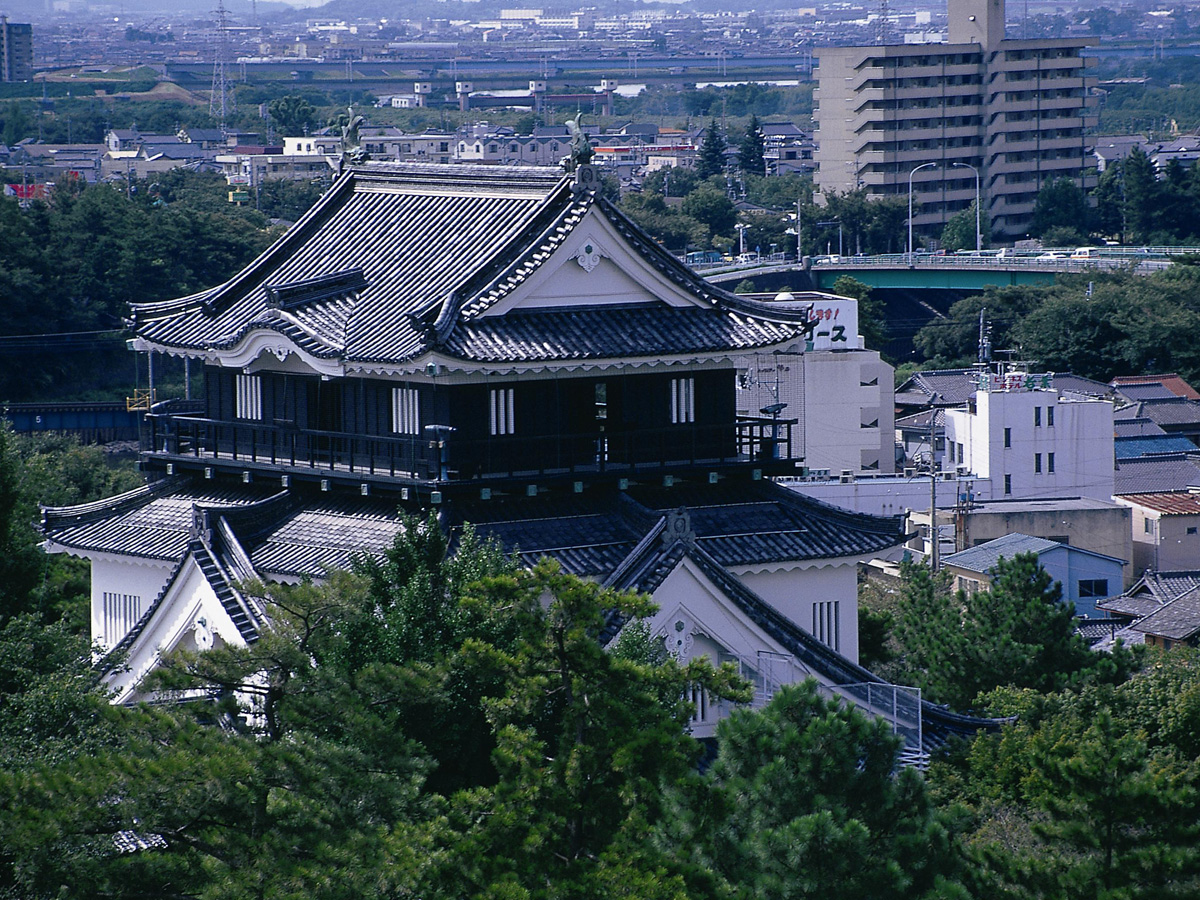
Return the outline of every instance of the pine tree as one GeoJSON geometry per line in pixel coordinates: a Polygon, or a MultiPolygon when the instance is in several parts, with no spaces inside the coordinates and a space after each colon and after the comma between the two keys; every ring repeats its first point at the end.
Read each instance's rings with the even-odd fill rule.
{"type": "Polygon", "coordinates": [[[702,179],[721,174],[725,168],[725,153],[727,145],[724,136],[714,118],[705,133],[696,161],[696,175],[702,179]]]}
{"type": "Polygon", "coordinates": [[[757,117],[752,115],[739,148],[738,160],[743,174],[760,175],[766,175],[765,144],[765,137],[757,117]]]}

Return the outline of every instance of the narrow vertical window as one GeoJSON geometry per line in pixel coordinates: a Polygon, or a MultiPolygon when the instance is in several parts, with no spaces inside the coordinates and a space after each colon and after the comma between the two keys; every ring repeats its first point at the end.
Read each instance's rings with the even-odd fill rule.
{"type": "Polygon", "coordinates": [[[840,601],[821,601],[812,604],[812,626],[810,632],[818,640],[835,650],[840,650],[840,601]]]}
{"type": "Polygon", "coordinates": [[[1051,452],[1047,454],[1047,469],[1049,473],[1055,473],[1055,453],[1051,452]]]}
{"type": "Polygon", "coordinates": [[[1034,417],[1034,427],[1040,427],[1042,423],[1041,415],[1042,409],[1041,407],[1033,407],[1034,417]]]}
{"type": "Polygon", "coordinates": [[[1055,408],[1049,405],[1046,409],[1046,421],[1047,427],[1053,427],[1055,423],[1055,408]]]}
{"type": "Polygon", "coordinates": [[[1004,474],[1004,495],[1011,495],[1012,491],[1012,478],[1011,474],[1004,474]]]}
{"type": "Polygon", "coordinates": [[[260,421],[262,417],[261,380],[260,376],[239,374],[236,377],[236,417],[240,419],[260,421]]]}
{"type": "Polygon", "coordinates": [[[671,423],[676,424],[691,423],[695,421],[694,391],[695,377],[686,377],[671,379],[671,423]]]}
{"type": "Polygon", "coordinates": [[[392,392],[392,432],[399,434],[420,435],[420,416],[418,392],[416,388],[402,387],[393,387],[392,392]]]}
{"type": "Polygon", "coordinates": [[[510,435],[515,433],[514,406],[514,388],[490,389],[490,434],[495,435],[510,435]]]}
{"type": "Polygon", "coordinates": [[[1042,471],[1042,453],[1034,453],[1034,472],[1040,474],[1042,471]]]}
{"type": "Polygon", "coordinates": [[[1004,430],[1004,448],[1011,448],[1012,445],[1011,440],[1011,428],[1007,427],[1004,430]]]}

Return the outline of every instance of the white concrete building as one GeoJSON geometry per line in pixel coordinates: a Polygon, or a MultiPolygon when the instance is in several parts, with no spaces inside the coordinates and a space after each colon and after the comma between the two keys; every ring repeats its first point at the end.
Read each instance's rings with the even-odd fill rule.
{"type": "Polygon", "coordinates": [[[875,351],[865,349],[858,327],[858,302],[851,298],[814,293],[774,295],[777,302],[808,304],[813,331],[803,353],[756,354],[745,358],[739,365],[737,405],[739,415],[755,415],[777,403],[787,404],[780,412],[781,418],[798,420],[793,435],[798,435],[806,467],[836,474],[864,472],[890,473],[895,470],[894,437],[894,369],[875,351]]]}
{"type": "Polygon", "coordinates": [[[1001,375],[981,374],[979,387],[965,408],[946,410],[944,468],[965,467],[967,471],[993,481],[992,495],[998,499],[1034,499],[1050,497],[1082,497],[1110,501],[1114,491],[1113,404],[1106,400],[1059,392],[1053,388],[1053,376],[1011,372],[1001,375]]]}

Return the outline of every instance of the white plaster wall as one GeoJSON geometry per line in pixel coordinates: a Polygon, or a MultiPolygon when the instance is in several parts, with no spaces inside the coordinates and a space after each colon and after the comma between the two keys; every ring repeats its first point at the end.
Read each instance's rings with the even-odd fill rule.
{"type": "Polygon", "coordinates": [[[173,564],[142,559],[105,557],[91,559],[92,576],[91,583],[91,629],[92,641],[107,650],[116,645],[160,594],[173,568],[173,564]],[[132,621],[125,620],[122,627],[106,628],[106,621],[112,625],[114,617],[105,615],[104,593],[137,596],[137,614],[132,621]]]}
{"type": "MultiPolygon", "coordinates": [[[[911,510],[929,510],[930,488],[928,475],[915,475],[906,478],[902,474],[883,478],[858,477],[844,484],[834,477],[828,480],[784,482],[783,486],[809,497],[860,513],[890,516],[902,515],[911,510]]],[[[948,481],[940,481],[937,486],[937,504],[939,509],[950,509],[956,504],[958,492],[966,491],[969,483],[974,500],[983,501],[992,499],[992,483],[986,479],[963,477],[948,481]]]]}
{"type": "Polygon", "coordinates": [[[857,594],[857,566],[855,561],[848,561],[843,564],[762,572],[745,572],[741,570],[731,570],[749,588],[807,632],[812,633],[813,603],[839,600],[839,645],[835,649],[854,662],[858,662],[857,594]]]}
{"type": "Polygon", "coordinates": [[[803,356],[804,456],[808,468],[826,468],[837,474],[845,469],[856,473],[871,464],[874,471],[889,472],[894,470],[894,422],[893,377],[891,367],[881,362],[876,351],[814,351],[803,356]]]}
{"type": "Polygon", "coordinates": [[[226,645],[245,646],[244,640],[197,566],[192,561],[172,585],[163,605],[132,645],[126,666],[111,674],[109,686],[117,693],[113,702],[125,702],[137,695],[139,683],[157,666],[160,659],[177,649],[198,650],[226,645]],[[197,637],[202,631],[207,633],[209,640],[205,643],[198,642],[197,637]]]}

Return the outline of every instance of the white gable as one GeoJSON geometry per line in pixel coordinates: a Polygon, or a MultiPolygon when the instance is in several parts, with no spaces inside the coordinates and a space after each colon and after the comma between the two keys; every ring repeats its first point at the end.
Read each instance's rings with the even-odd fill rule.
{"type": "Polygon", "coordinates": [[[667,649],[682,661],[707,655],[715,665],[722,660],[710,651],[710,645],[718,646],[720,655],[736,657],[752,666],[761,650],[782,654],[785,650],[751,621],[686,557],[667,576],[652,595],[660,609],[650,621],[653,633],[664,638],[667,649]]]}
{"type": "Polygon", "coordinates": [[[176,650],[200,651],[224,645],[245,646],[245,642],[193,558],[189,554],[182,563],[182,569],[169,585],[150,618],[133,642],[123,666],[110,673],[108,687],[115,692],[113,703],[121,703],[137,699],[141,680],[159,665],[160,660],[176,650]]]}
{"type": "Polygon", "coordinates": [[[502,315],[515,309],[664,303],[674,307],[708,306],[704,300],[689,293],[663,275],[626,244],[625,237],[593,206],[547,261],[513,292],[485,312],[485,316],[502,315]]]}

